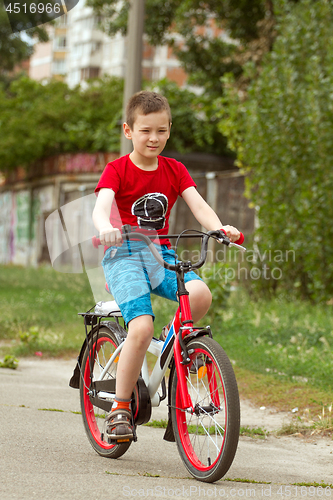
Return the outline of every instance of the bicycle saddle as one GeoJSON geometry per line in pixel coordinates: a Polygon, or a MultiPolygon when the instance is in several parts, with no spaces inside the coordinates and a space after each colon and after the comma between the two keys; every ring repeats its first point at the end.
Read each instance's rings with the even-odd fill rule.
{"type": "Polygon", "coordinates": [[[95,309],[95,313],[98,314],[105,315],[109,315],[121,317],[122,316],[121,312],[117,303],[113,300],[114,301],[107,301],[105,302],[101,301],[96,304],[95,309]]]}

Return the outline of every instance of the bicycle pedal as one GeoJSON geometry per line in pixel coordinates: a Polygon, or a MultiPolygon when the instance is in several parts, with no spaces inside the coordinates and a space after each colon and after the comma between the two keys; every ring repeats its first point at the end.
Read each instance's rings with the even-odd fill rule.
{"type": "Polygon", "coordinates": [[[126,443],[130,442],[134,440],[134,438],[124,438],[114,439],[108,438],[107,440],[108,444],[115,444],[113,445],[119,444],[126,443]]]}

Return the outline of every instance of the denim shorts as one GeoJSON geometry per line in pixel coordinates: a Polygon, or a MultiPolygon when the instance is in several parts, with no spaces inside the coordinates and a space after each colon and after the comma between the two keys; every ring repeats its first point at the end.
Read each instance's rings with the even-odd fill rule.
{"type": "MultiPolygon", "coordinates": [[[[102,264],[107,284],[109,289],[120,309],[126,324],[136,317],[143,315],[150,315],[155,318],[152,308],[151,301],[151,293],[177,302],[177,280],[175,272],[164,268],[157,262],[144,242],[138,241],[125,241],[121,247],[111,247],[107,249],[103,259],[102,264]]],[[[155,245],[155,246],[165,261],[172,264],[176,263],[176,253],[165,245],[155,245]]],[[[185,283],[194,280],[202,280],[194,271],[189,271],[185,276],[185,283]]]]}

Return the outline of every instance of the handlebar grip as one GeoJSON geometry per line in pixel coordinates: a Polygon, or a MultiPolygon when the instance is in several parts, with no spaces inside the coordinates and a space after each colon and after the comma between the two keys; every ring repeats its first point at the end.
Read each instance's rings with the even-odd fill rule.
{"type": "MultiPolygon", "coordinates": [[[[241,231],[240,234],[240,236],[238,240],[234,242],[235,244],[240,245],[243,243],[245,238],[244,239],[244,235],[241,231]]],[[[223,229],[221,229],[222,233],[223,231],[225,235],[226,233],[227,232],[223,229]]]]}
{"type": "Polygon", "coordinates": [[[240,238],[236,241],[234,243],[239,245],[243,245],[241,244],[243,243],[245,238],[244,239],[244,235],[241,231],[240,233],[240,238]]]}
{"type": "Polygon", "coordinates": [[[92,239],[92,243],[94,247],[95,248],[99,248],[97,247],[101,245],[101,243],[100,239],[95,236],[93,236],[92,239]]]}

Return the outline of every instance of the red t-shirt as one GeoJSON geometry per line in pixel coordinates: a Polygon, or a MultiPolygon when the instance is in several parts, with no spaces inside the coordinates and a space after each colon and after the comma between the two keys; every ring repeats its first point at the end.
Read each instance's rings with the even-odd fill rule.
{"type": "MultiPolygon", "coordinates": [[[[139,168],[130,160],[129,155],[127,155],[107,164],[95,190],[96,195],[101,188],[111,188],[115,193],[115,198],[112,206],[110,220],[113,227],[121,228],[122,225],[127,224],[138,227],[140,231],[154,230],[160,235],[168,235],[170,212],[175,202],[185,189],[196,185],[184,165],[174,159],[158,156],[158,168],[153,171],[146,171],[139,168]]],[[[168,240],[161,240],[161,243],[170,245],[168,240]]]]}

